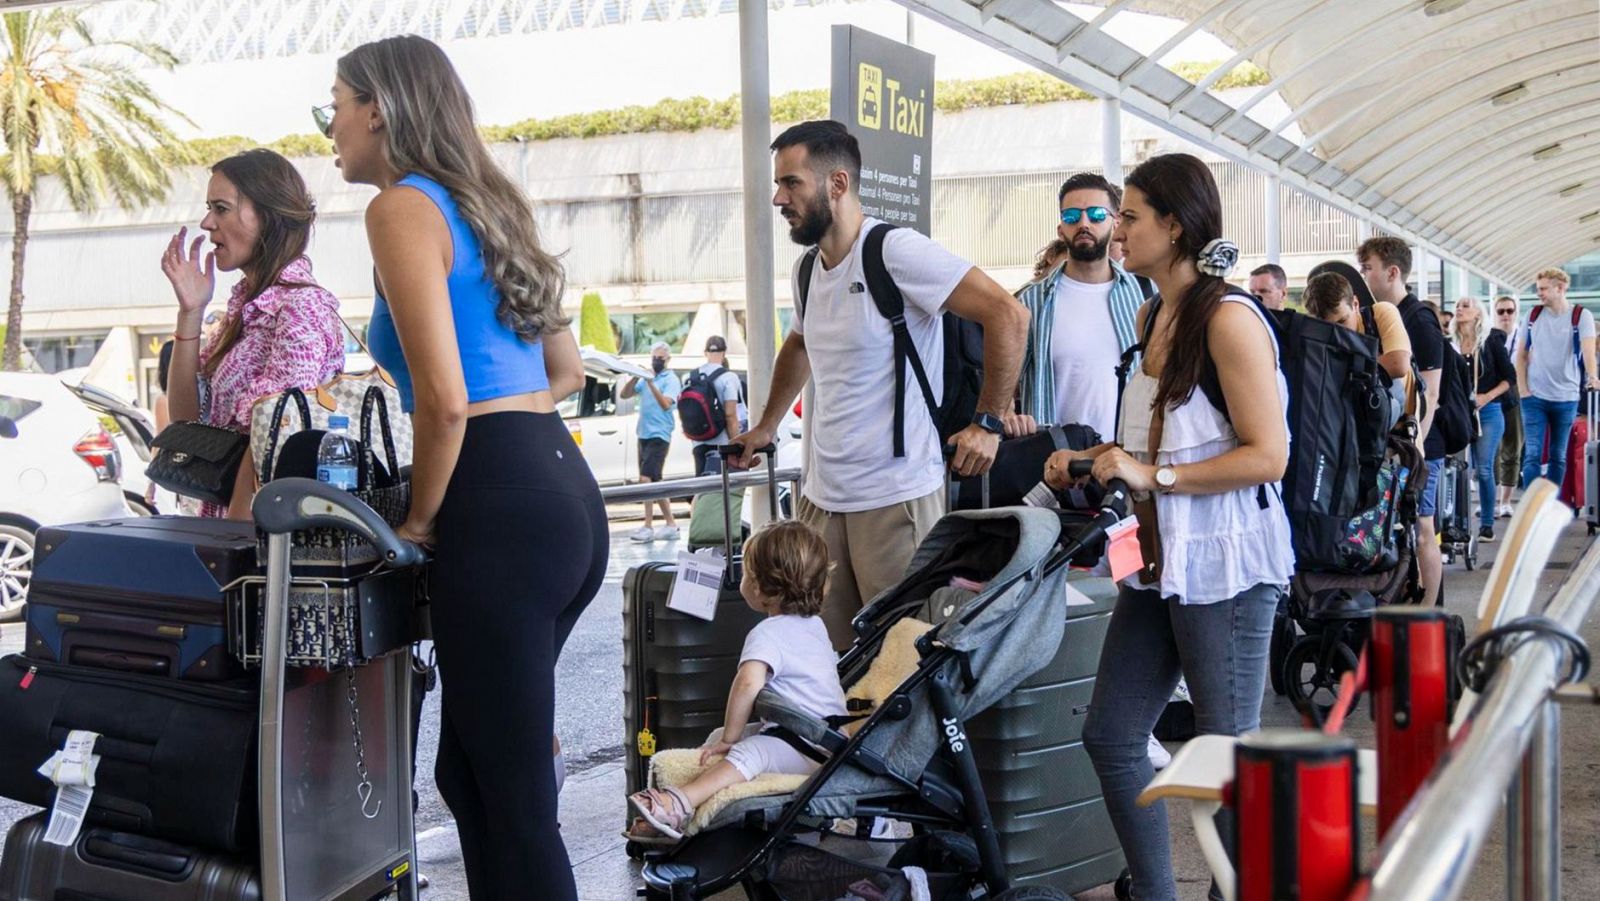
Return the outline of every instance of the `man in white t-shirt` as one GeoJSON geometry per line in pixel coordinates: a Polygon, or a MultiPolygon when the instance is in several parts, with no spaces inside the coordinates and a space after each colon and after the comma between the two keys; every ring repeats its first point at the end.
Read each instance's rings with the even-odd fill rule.
{"type": "Polygon", "coordinates": [[[1106,441],[1114,441],[1118,384],[1116,369],[1125,350],[1136,342],[1136,314],[1146,295],[1135,277],[1109,258],[1109,247],[1120,203],[1120,190],[1096,173],[1077,173],[1058,190],[1059,217],[1058,236],[1070,246],[1066,258],[1041,278],[1018,291],[1017,298],[1031,314],[1028,350],[1023,366],[1019,390],[1023,420],[1011,430],[1027,434],[1036,422],[1089,425],[1106,441]]]}
{"type": "MultiPolygon", "coordinates": [[[[740,468],[754,464],[752,450],[771,441],[782,418],[809,377],[815,385],[815,403],[804,410],[808,448],[804,493],[798,506],[798,516],[823,533],[833,565],[822,616],[836,649],[852,644],[851,620],[865,602],[901,579],[918,543],[944,511],[944,462],[939,434],[910,365],[905,368],[903,456],[895,455],[894,333],[868,291],[861,247],[877,220],[864,217],[858,192],[862,160],[857,142],[840,122],[816,121],[793,126],[774,141],[776,190],[773,201],[790,226],[790,236],[799,245],[819,248],[804,301],[778,356],[762,420],[749,431],[740,468]]],[[[951,469],[964,476],[982,474],[992,465],[1017,378],[1026,338],[1028,313],[988,276],[911,228],[895,228],[883,236],[882,261],[905,301],[905,322],[936,399],[943,395],[943,313],[949,312],[982,325],[984,370],[974,423],[949,437],[951,469]]],[[[793,279],[794,297],[801,297],[798,262],[793,279]]]]}
{"type": "Polygon", "coordinates": [[[732,442],[741,434],[747,413],[742,385],[738,374],[726,369],[726,341],[721,335],[713,335],[706,340],[705,351],[706,361],[697,371],[710,377],[720,369],[725,371],[714,380],[715,391],[724,413],[725,429],[714,438],[693,441],[693,459],[697,476],[706,474],[706,459],[712,448],[732,442]]]}

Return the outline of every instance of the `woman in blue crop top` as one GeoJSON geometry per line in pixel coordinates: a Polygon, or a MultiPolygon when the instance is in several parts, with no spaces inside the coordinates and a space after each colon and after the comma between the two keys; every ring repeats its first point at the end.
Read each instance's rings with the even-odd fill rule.
{"type": "Polygon", "coordinates": [[[425,39],[406,35],[363,45],[339,60],[331,104],[316,111],[346,181],[379,187],[365,217],[379,287],[370,332],[372,355],[394,375],[414,424],[413,500],[403,536],[432,546],[432,622],[444,694],[436,781],[457,822],[472,898],[530,897],[576,899],[569,861],[556,822],[557,778],[552,768],[527,765],[539,749],[553,746],[554,665],[570,630],[603,581],[610,546],[605,510],[591,472],[555,410],[555,398],[582,384],[581,362],[562,307],[562,266],[540,244],[530,205],[518,187],[501,172],[475,130],[470,99],[443,51],[425,39]]]}

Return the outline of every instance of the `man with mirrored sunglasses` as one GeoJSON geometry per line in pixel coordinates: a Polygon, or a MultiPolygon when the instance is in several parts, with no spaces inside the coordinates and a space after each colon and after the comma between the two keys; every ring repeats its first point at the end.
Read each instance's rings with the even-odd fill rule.
{"type": "Polygon", "coordinates": [[[1115,369],[1123,352],[1136,341],[1135,316],[1146,295],[1133,275],[1111,260],[1108,253],[1121,191],[1100,175],[1086,172],[1073,175],[1059,189],[1057,237],[1068,245],[1068,252],[1060,263],[1016,294],[1032,316],[1019,390],[1022,414],[1012,424],[1017,433],[1031,432],[1035,423],[1083,423],[1093,428],[1106,440],[1113,440],[1117,386],[1115,369]]]}

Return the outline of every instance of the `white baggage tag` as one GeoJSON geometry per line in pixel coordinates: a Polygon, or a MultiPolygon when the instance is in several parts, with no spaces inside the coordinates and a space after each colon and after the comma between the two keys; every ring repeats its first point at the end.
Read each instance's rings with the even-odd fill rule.
{"type": "Polygon", "coordinates": [[[1032,488],[1023,498],[1024,505],[1032,507],[1057,510],[1061,508],[1054,492],[1045,482],[1041,481],[1032,488]]]}
{"type": "Polygon", "coordinates": [[[79,835],[91,801],[100,756],[91,753],[99,734],[84,730],[72,730],[62,748],[38,768],[38,772],[58,786],[44,838],[45,842],[61,846],[71,846],[79,835]]]}
{"type": "Polygon", "coordinates": [[[1068,607],[1079,606],[1094,606],[1094,601],[1073,586],[1070,582],[1064,583],[1065,590],[1066,604],[1068,607]]]}
{"type": "Polygon", "coordinates": [[[726,562],[719,554],[710,551],[694,554],[678,552],[678,571],[667,604],[667,608],[708,621],[714,620],[718,596],[721,588],[726,562]]]}

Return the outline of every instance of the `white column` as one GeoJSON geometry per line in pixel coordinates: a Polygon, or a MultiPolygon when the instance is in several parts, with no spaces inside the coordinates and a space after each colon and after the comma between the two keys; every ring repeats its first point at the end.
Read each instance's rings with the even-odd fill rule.
{"type": "Polygon", "coordinates": [[[1419,244],[1413,246],[1413,264],[1411,276],[1416,286],[1415,293],[1419,300],[1426,301],[1428,297],[1428,276],[1429,256],[1426,248],[1419,244]]]}
{"type": "Polygon", "coordinates": [[[1281,182],[1279,176],[1269,174],[1266,178],[1264,195],[1265,217],[1265,236],[1266,262],[1276,264],[1280,263],[1281,247],[1281,182]]]}
{"type": "MultiPolygon", "coordinates": [[[[774,254],[773,211],[769,197],[771,174],[771,121],[767,3],[740,3],[741,115],[745,245],[746,335],[750,394],[749,409],[751,423],[758,422],[766,402],[772,378],[776,337],[774,286],[774,254]]],[[[760,488],[756,493],[752,510],[753,526],[764,525],[768,501],[760,488]]]]}
{"type": "Polygon", "coordinates": [[[1123,180],[1121,145],[1121,117],[1120,100],[1113,98],[1104,98],[1101,102],[1101,146],[1103,175],[1110,182],[1120,186],[1123,180]]]}

